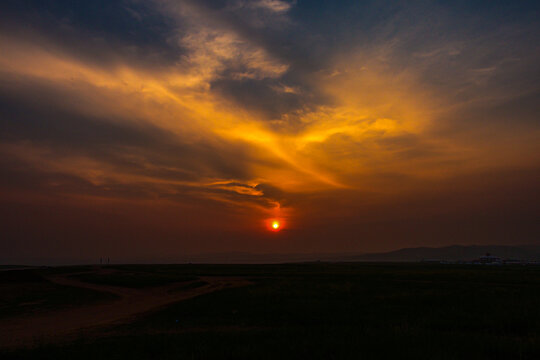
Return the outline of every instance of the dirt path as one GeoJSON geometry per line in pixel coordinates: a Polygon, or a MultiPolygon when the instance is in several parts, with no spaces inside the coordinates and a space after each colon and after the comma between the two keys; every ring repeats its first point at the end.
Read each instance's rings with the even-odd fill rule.
{"type": "Polygon", "coordinates": [[[68,276],[73,274],[50,277],[47,279],[60,285],[80,287],[99,291],[113,293],[121,298],[104,304],[86,305],[38,314],[20,316],[0,321],[0,347],[8,347],[27,346],[39,342],[51,342],[79,332],[85,329],[101,326],[129,322],[137,315],[165,305],[223,289],[248,285],[252,283],[242,278],[220,277],[200,277],[208,284],[197,288],[181,290],[174,290],[187,282],[169,284],[165,286],[136,289],[94,284],[83,282],[68,276]]]}

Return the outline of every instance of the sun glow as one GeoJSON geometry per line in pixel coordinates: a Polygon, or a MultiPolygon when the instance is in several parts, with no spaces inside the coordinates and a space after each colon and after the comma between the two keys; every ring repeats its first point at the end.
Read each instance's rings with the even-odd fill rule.
{"type": "Polygon", "coordinates": [[[273,232],[275,233],[283,231],[284,229],[288,229],[289,225],[289,224],[286,217],[282,216],[284,214],[274,214],[274,216],[264,219],[263,223],[264,225],[264,229],[267,231],[273,232]]]}

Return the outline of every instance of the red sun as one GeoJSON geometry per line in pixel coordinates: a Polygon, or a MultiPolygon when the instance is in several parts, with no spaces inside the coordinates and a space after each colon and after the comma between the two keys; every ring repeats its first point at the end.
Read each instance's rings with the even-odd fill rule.
{"type": "Polygon", "coordinates": [[[269,231],[277,232],[280,231],[283,227],[283,223],[281,220],[277,219],[270,219],[266,221],[266,225],[269,231]]]}

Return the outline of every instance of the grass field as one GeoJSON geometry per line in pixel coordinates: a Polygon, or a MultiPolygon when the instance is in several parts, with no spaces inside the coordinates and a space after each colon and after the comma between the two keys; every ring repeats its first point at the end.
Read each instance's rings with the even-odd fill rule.
{"type": "Polygon", "coordinates": [[[113,267],[119,273],[114,281],[130,276],[127,286],[144,287],[169,279],[195,279],[206,276],[241,277],[251,280],[253,285],[222,290],[179,302],[139,316],[133,322],[107,327],[66,343],[43,345],[1,352],[0,358],[27,359],[122,359],[126,358],[139,359],[269,359],[284,358],[307,359],[370,359],[391,358],[438,359],[540,359],[540,267],[504,266],[499,267],[408,264],[337,264],[315,263],[282,265],[150,265],[113,267]]]}
{"type": "Polygon", "coordinates": [[[134,288],[143,288],[163,285],[175,282],[187,282],[197,280],[197,277],[193,276],[184,276],[171,273],[155,273],[143,271],[129,272],[123,272],[103,275],[99,274],[87,274],[75,275],[75,277],[82,281],[90,283],[107,285],[134,288]]]}
{"type": "Polygon", "coordinates": [[[30,315],[41,312],[49,311],[61,308],[77,306],[109,301],[116,299],[115,295],[108,293],[75,287],[58,285],[46,280],[43,276],[48,271],[35,269],[23,269],[25,270],[7,271],[0,272],[0,321],[4,318],[9,318],[18,315],[30,315]]]}

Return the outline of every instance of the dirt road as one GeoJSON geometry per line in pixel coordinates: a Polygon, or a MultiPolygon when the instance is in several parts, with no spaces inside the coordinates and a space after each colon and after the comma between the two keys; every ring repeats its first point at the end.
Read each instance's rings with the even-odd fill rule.
{"type": "Polygon", "coordinates": [[[242,278],[220,277],[200,277],[208,284],[195,288],[176,291],[175,289],[187,283],[174,283],[163,286],[140,289],[136,289],[87,283],[71,277],[67,274],[47,278],[48,280],[61,285],[80,287],[100,291],[112,293],[120,297],[118,300],[100,304],[86,305],[42,313],[15,317],[0,321],[0,347],[7,347],[28,346],[36,343],[53,342],[95,327],[129,322],[137,315],[160,307],[169,304],[227,288],[250,285],[252,283],[242,278]]]}

